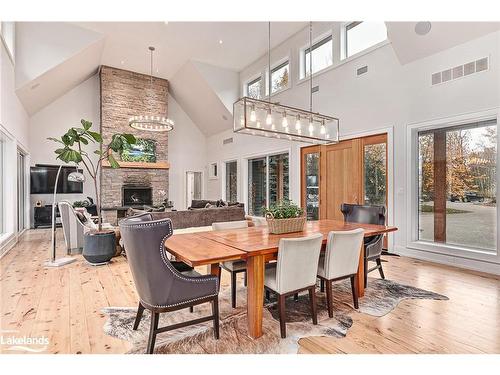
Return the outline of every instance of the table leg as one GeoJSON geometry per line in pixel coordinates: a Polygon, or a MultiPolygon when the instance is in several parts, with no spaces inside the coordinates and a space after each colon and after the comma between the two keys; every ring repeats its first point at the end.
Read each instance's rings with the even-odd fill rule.
{"type": "Polygon", "coordinates": [[[265,266],[264,256],[259,255],[247,257],[247,309],[248,331],[249,336],[254,339],[259,338],[262,334],[263,304],[264,282],[264,264],[265,266]]]}
{"type": "Polygon", "coordinates": [[[364,254],[365,250],[364,247],[364,243],[362,243],[361,247],[359,260],[358,271],[356,277],[356,285],[358,297],[363,297],[364,295],[364,271],[365,273],[364,264],[364,254]]]}
{"type": "Polygon", "coordinates": [[[214,263],[216,264],[211,264],[208,266],[210,274],[216,276],[220,276],[220,268],[218,263],[214,263]]]}

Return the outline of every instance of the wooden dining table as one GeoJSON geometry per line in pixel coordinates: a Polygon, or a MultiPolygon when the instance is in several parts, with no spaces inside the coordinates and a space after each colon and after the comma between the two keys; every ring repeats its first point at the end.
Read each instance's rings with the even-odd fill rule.
{"type": "MultiPolygon", "coordinates": [[[[345,231],[360,228],[364,229],[364,236],[367,237],[397,231],[396,227],[390,226],[354,223],[335,220],[308,221],[303,231],[285,234],[270,234],[266,226],[251,227],[240,229],[179,234],[175,234],[165,241],[167,251],[183,262],[193,267],[205,265],[210,266],[210,274],[219,275],[220,270],[219,263],[224,261],[237,260],[247,260],[247,309],[248,331],[249,336],[256,339],[262,336],[262,326],[264,287],[264,273],[265,263],[277,259],[278,248],[280,239],[285,238],[295,238],[309,236],[315,233],[323,233],[323,246],[326,245],[327,238],[329,231],[345,231]]],[[[364,245],[362,245],[356,281],[356,286],[359,298],[364,295],[364,245]]]]}

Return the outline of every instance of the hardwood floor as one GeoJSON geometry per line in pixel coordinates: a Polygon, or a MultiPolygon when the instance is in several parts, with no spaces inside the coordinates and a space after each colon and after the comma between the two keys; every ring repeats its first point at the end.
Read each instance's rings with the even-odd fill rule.
{"type": "MultiPolygon", "coordinates": [[[[449,297],[450,301],[418,300],[405,300],[392,312],[381,318],[360,314],[353,314],[354,324],[344,339],[313,337],[301,340],[300,353],[500,353],[500,277],[406,258],[388,257],[388,263],[384,263],[386,278],[443,294],[449,297]]],[[[19,244],[0,260],[1,308],[1,330],[16,330],[15,336],[47,336],[50,341],[47,353],[124,353],[130,348],[128,343],[103,334],[104,315],[99,311],[106,306],[136,306],[137,297],[127,262],[123,257],[115,258],[110,265],[98,267],[89,266],[78,256],[79,261],[59,269],[44,269],[43,262],[47,259],[50,240],[50,230],[30,230],[24,234],[19,244]]],[[[58,253],[63,256],[62,232],[58,229],[58,253]]],[[[223,278],[229,276],[223,271],[223,278]]]]}

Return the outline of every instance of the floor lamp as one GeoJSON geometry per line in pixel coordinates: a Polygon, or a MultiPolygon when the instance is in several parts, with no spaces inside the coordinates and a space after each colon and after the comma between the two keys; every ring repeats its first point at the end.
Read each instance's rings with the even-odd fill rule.
{"type": "MultiPolygon", "coordinates": [[[[53,195],[52,212],[52,240],[50,252],[49,257],[51,259],[43,264],[47,267],[60,267],[76,261],[76,258],[67,257],[56,259],[56,208],[57,204],[56,200],[58,181],[60,173],[62,166],[59,166],[58,171],[56,177],[54,191],[53,195]]],[[[73,182],[79,182],[83,183],[85,179],[84,175],[76,169],[76,171],[69,174],[68,177],[68,181],[73,182]]]]}

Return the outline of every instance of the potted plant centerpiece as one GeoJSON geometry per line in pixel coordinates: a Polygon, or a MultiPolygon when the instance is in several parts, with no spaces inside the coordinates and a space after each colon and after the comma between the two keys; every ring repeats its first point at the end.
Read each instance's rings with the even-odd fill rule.
{"type": "Polygon", "coordinates": [[[275,234],[279,234],[303,231],[306,223],[306,217],[302,208],[288,200],[280,200],[280,201],[272,205],[268,208],[264,208],[264,213],[268,223],[269,233],[275,234]]]}
{"type": "Polygon", "coordinates": [[[124,133],[119,133],[112,136],[111,142],[107,145],[103,145],[103,139],[101,134],[90,130],[92,126],[92,122],[82,119],[81,122],[82,127],[72,127],[59,139],[50,137],[48,139],[60,144],[59,148],[55,150],[58,159],[66,163],[74,163],[77,165],[83,165],[88,175],[92,178],[94,185],[96,201],[95,201],[97,212],[97,229],[88,231],[84,235],[84,248],[83,255],[86,260],[93,264],[104,263],[110,260],[115,253],[115,234],[114,230],[107,229],[103,230],[102,222],[100,194],[97,181],[103,161],[108,161],[112,169],[121,167],[114,157],[113,152],[119,153],[130,145],[136,143],[136,139],[133,135],[124,133]],[[92,152],[98,156],[92,157],[84,148],[90,144],[99,144],[99,149],[92,152]]]}

